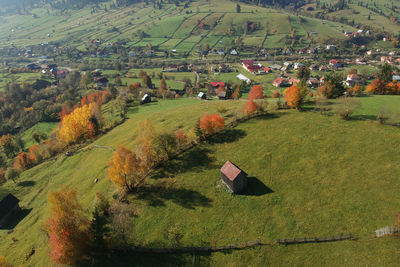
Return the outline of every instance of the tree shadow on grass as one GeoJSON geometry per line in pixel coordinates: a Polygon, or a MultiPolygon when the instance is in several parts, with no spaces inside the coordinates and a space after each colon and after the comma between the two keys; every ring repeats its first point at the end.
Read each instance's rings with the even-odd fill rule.
{"type": "Polygon", "coordinates": [[[274,191],[257,178],[255,177],[248,177],[247,180],[247,186],[245,190],[239,193],[239,195],[256,196],[262,196],[268,194],[275,192],[274,191]]]}
{"type": "Polygon", "coordinates": [[[375,115],[354,115],[350,117],[352,118],[350,119],[361,120],[370,120],[375,121],[377,120],[377,116],[375,115]]]}
{"type": "Polygon", "coordinates": [[[14,216],[14,218],[4,225],[0,227],[0,229],[5,229],[10,230],[15,228],[19,223],[20,222],[33,210],[31,209],[22,209],[19,213],[14,216]]]}
{"type": "Polygon", "coordinates": [[[138,193],[138,198],[146,201],[152,206],[165,206],[165,201],[169,200],[176,204],[188,209],[193,209],[198,206],[205,207],[211,207],[211,199],[210,199],[198,192],[193,190],[181,188],[166,188],[162,186],[155,186],[155,185],[146,188],[138,193]]]}
{"type": "Polygon", "coordinates": [[[31,187],[35,185],[37,183],[34,181],[21,181],[23,182],[18,182],[18,186],[27,187],[31,187]]]}
{"type": "Polygon", "coordinates": [[[266,120],[277,119],[288,114],[289,113],[280,112],[278,113],[268,113],[267,115],[261,116],[254,118],[254,120],[266,120]]]}
{"type": "Polygon", "coordinates": [[[193,260],[193,253],[160,254],[150,253],[142,253],[132,252],[126,251],[128,252],[116,252],[108,254],[104,253],[96,255],[93,262],[83,262],[77,265],[79,267],[88,266],[103,267],[112,266],[110,267],[141,266],[150,266],[148,267],[158,266],[210,266],[210,253],[202,252],[196,252],[193,260]]]}
{"type": "Polygon", "coordinates": [[[218,133],[208,138],[208,143],[212,144],[231,143],[236,141],[246,136],[248,134],[244,131],[239,129],[225,129],[227,130],[218,133]]]}
{"type": "Polygon", "coordinates": [[[198,146],[180,155],[176,158],[168,161],[162,164],[151,176],[151,178],[156,179],[168,177],[172,177],[179,173],[183,173],[189,171],[200,172],[206,169],[213,168],[214,166],[214,160],[208,155],[211,151],[209,148],[198,146]]]}

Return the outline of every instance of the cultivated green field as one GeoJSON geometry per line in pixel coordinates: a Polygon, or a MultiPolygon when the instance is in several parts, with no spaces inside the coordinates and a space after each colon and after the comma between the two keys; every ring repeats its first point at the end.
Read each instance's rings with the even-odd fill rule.
{"type": "MultiPolygon", "coordinates": [[[[133,219],[132,234],[136,244],[146,246],[169,246],[166,236],[167,229],[177,225],[184,234],[182,246],[211,244],[222,245],[258,239],[271,244],[278,238],[328,236],[344,233],[353,233],[359,240],[325,244],[299,245],[284,247],[273,245],[238,252],[197,255],[196,262],[201,265],[233,266],[290,265],[353,265],[394,266],[400,259],[397,252],[398,240],[394,238],[375,239],[373,233],[375,229],[393,224],[395,214],[399,211],[398,188],[398,177],[400,173],[397,138],[399,129],[389,126],[381,126],[374,122],[346,121],[309,112],[279,111],[270,116],[249,121],[212,139],[165,165],[152,176],[148,183],[155,186],[162,181],[170,181],[172,187],[164,193],[149,193],[140,197],[130,196],[138,211],[138,216],[133,219]],[[232,160],[250,175],[249,188],[243,195],[231,196],[220,184],[219,169],[226,160],[232,160]],[[270,161],[266,153],[272,154],[272,166],[270,175],[270,161]]],[[[16,183],[10,182],[1,187],[2,193],[11,192],[20,198],[26,215],[16,226],[13,233],[7,235],[7,230],[0,230],[0,254],[5,255],[9,261],[19,266],[49,266],[47,237],[43,230],[43,223],[49,215],[47,194],[63,185],[75,188],[86,211],[90,212],[96,192],[102,191],[109,198],[117,189],[106,179],[107,163],[113,153],[105,149],[91,149],[89,145],[69,157],[61,155],[23,173],[16,183]],[[23,258],[31,249],[35,248],[35,254],[27,260],[23,258]],[[93,182],[95,178],[99,179],[98,184],[93,182]]],[[[121,143],[133,149],[137,132],[137,122],[146,118],[150,119],[158,132],[191,128],[204,112],[212,113],[222,106],[228,110],[226,115],[243,107],[244,101],[214,101],[204,102],[193,98],[162,101],[130,110],[128,121],[96,140],[94,144],[115,147],[121,143]]],[[[104,258],[104,265],[126,266],[127,262],[151,266],[167,263],[172,266],[190,264],[192,260],[192,255],[157,257],[133,254],[104,258]]]]}
{"type": "MultiPolygon", "coordinates": [[[[37,14],[36,19],[29,14],[21,15],[4,16],[0,22],[0,47],[8,46],[12,43],[19,46],[37,44],[53,41],[59,41],[68,46],[77,47],[83,51],[89,46],[89,40],[100,39],[104,44],[121,40],[126,40],[130,47],[147,47],[148,43],[152,43],[153,47],[160,50],[177,49],[177,52],[190,52],[191,56],[197,56],[195,45],[200,44],[207,44],[211,47],[217,46],[217,41],[228,35],[228,29],[231,28],[232,40],[239,36],[243,37],[245,45],[252,47],[281,48],[286,44],[290,45],[291,32],[290,21],[300,41],[294,47],[304,47],[312,41],[322,44],[329,38],[344,39],[343,30],[355,30],[355,28],[335,22],[323,22],[317,19],[290,15],[283,10],[279,11],[269,8],[241,4],[241,13],[236,13],[236,4],[229,0],[216,1],[192,1],[187,8],[170,4],[164,4],[162,9],[155,9],[150,5],[146,6],[142,3],[130,7],[114,9],[110,8],[110,3],[105,3],[98,8],[88,7],[78,10],[70,10],[62,12],[48,8],[38,8],[31,10],[32,14],[37,14]],[[243,36],[243,26],[246,21],[259,23],[259,28],[243,36]],[[307,36],[307,32],[315,32],[311,41],[307,36]],[[266,31],[268,31],[268,39],[263,43],[266,31]],[[198,22],[206,24],[204,28],[199,27],[198,22]],[[145,32],[143,36],[137,34],[141,31],[145,32]]],[[[398,25],[386,30],[399,30],[398,25]]]]}

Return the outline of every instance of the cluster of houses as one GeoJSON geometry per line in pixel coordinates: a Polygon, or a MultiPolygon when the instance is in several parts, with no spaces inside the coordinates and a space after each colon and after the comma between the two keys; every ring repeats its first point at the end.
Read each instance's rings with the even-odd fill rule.
{"type": "Polygon", "coordinates": [[[356,38],[362,36],[369,36],[371,34],[369,30],[365,31],[361,29],[358,30],[354,32],[350,31],[348,31],[348,30],[344,32],[344,35],[349,38],[352,37],[356,38]]]}
{"type": "Polygon", "coordinates": [[[32,71],[39,71],[44,74],[46,74],[56,79],[62,79],[66,77],[70,72],[69,70],[65,69],[59,69],[56,63],[45,63],[38,65],[40,64],[35,63],[31,63],[27,65],[26,64],[26,68],[32,71]]]}
{"type": "MultiPolygon", "coordinates": [[[[272,85],[279,88],[280,87],[287,87],[295,84],[300,82],[300,80],[299,79],[288,77],[283,76],[276,78],[272,83],[272,85]]],[[[363,82],[360,76],[356,74],[348,74],[344,83],[344,84],[350,87],[352,87],[357,84],[359,85],[363,84],[363,82]]],[[[312,89],[316,89],[321,85],[323,84],[324,80],[324,75],[320,78],[310,77],[306,82],[312,89]]]]}
{"type": "Polygon", "coordinates": [[[253,60],[245,60],[243,61],[242,62],[242,67],[249,72],[256,75],[260,75],[264,74],[269,73],[271,72],[271,68],[262,66],[263,65],[259,63],[255,64],[253,60]]]}

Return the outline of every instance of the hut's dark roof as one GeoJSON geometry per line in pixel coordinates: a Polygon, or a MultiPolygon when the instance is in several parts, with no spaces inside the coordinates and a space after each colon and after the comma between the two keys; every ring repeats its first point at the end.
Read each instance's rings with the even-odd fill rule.
{"type": "Polygon", "coordinates": [[[243,172],[243,173],[247,175],[246,173],[237,166],[231,162],[229,161],[227,161],[223,166],[220,171],[221,171],[221,173],[225,175],[228,179],[233,180],[231,181],[235,180],[238,175],[243,172]]]}
{"type": "Polygon", "coordinates": [[[7,194],[0,202],[0,218],[5,215],[19,203],[19,201],[14,195],[10,194],[7,194]]]}

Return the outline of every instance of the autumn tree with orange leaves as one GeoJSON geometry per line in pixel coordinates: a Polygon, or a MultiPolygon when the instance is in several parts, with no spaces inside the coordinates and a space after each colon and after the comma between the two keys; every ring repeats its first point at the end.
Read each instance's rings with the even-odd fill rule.
{"type": "Polygon", "coordinates": [[[366,87],[366,91],[369,93],[376,94],[384,94],[385,89],[386,85],[384,81],[382,81],[379,79],[375,79],[373,82],[366,87]]]}
{"type": "Polygon", "coordinates": [[[262,85],[254,85],[251,89],[249,95],[249,100],[262,99],[264,98],[264,91],[262,85]]]}
{"type": "Polygon", "coordinates": [[[53,261],[58,264],[67,264],[71,265],[76,263],[80,259],[84,258],[88,250],[91,238],[89,229],[90,225],[89,220],[84,216],[82,208],[77,199],[77,194],[75,190],[65,187],[57,191],[52,192],[48,195],[48,199],[50,206],[51,215],[46,226],[49,235],[50,245],[50,256],[53,261]]]}
{"type": "Polygon", "coordinates": [[[300,90],[298,86],[294,85],[290,86],[292,87],[289,87],[285,96],[285,99],[289,107],[299,109],[297,110],[301,109],[301,106],[303,101],[303,97],[300,90]]]}
{"type": "Polygon", "coordinates": [[[22,152],[18,154],[14,160],[13,166],[16,170],[20,172],[30,168],[33,166],[34,166],[34,162],[29,154],[24,152],[22,152]]]}
{"type": "Polygon", "coordinates": [[[109,163],[108,177],[116,186],[119,190],[128,192],[136,190],[145,184],[146,176],[142,167],[142,162],[135,153],[129,150],[125,146],[120,145],[114,153],[112,158],[109,163]]]}
{"type": "Polygon", "coordinates": [[[251,114],[257,111],[257,107],[256,103],[252,100],[249,100],[246,104],[244,108],[243,113],[247,115],[251,114]]]}
{"type": "Polygon", "coordinates": [[[154,127],[149,119],[138,121],[138,136],[136,140],[136,154],[141,161],[141,165],[145,172],[151,169],[158,160],[158,156],[154,148],[154,144],[156,139],[156,133],[154,127]]]}
{"type": "Polygon", "coordinates": [[[362,88],[359,84],[355,84],[355,85],[347,90],[348,95],[351,96],[361,96],[363,92],[362,88]]]}
{"type": "Polygon", "coordinates": [[[224,127],[224,118],[220,117],[218,114],[214,114],[208,115],[210,114],[204,114],[202,118],[200,119],[199,126],[204,136],[212,134],[216,132],[224,127]]]}
{"type": "Polygon", "coordinates": [[[1,255],[0,256],[0,266],[3,267],[12,267],[12,265],[7,262],[5,257],[1,255]]]}

